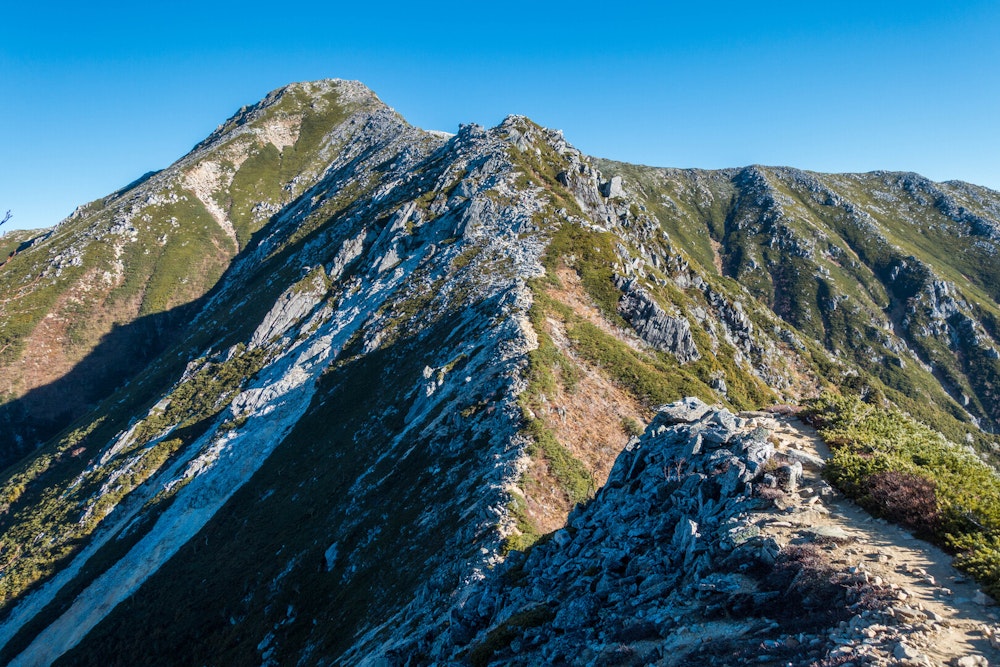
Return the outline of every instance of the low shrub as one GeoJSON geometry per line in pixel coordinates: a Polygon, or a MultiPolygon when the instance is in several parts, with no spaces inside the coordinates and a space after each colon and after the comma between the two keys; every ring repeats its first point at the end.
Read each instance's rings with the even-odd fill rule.
{"type": "Polygon", "coordinates": [[[872,513],[906,526],[922,537],[956,553],[955,565],[972,575],[993,597],[1000,597],[1000,478],[969,449],[948,441],[943,435],[897,409],[870,404],[855,396],[826,395],[809,404],[807,416],[833,451],[824,472],[829,481],[872,513]]]}
{"type": "Polygon", "coordinates": [[[869,503],[879,509],[884,518],[912,529],[919,535],[933,536],[937,533],[940,523],[940,516],[934,481],[916,474],[892,470],[888,470],[872,475],[869,480],[870,485],[868,491],[869,503]]]}
{"type": "Polygon", "coordinates": [[[631,436],[638,437],[644,433],[644,428],[642,424],[635,419],[627,416],[621,418],[622,427],[626,434],[631,436]]]}

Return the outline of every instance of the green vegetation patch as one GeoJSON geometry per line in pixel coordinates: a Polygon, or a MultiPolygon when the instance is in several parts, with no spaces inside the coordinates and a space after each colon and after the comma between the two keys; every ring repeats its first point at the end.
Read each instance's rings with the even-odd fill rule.
{"type": "Polygon", "coordinates": [[[973,575],[990,595],[1000,597],[1000,478],[968,449],[949,442],[944,436],[896,409],[867,404],[858,397],[825,395],[811,404],[808,413],[834,454],[824,470],[828,479],[873,514],[903,523],[922,536],[957,553],[955,565],[973,575]]]}
{"type": "Polygon", "coordinates": [[[247,158],[236,173],[229,191],[228,212],[233,221],[241,248],[248,245],[253,235],[267,221],[256,218],[254,208],[262,202],[283,206],[300,193],[302,185],[286,190],[282,184],[295,184],[295,178],[321,166],[316,164],[316,158],[329,132],[347,118],[354,109],[340,104],[338,91],[332,91],[323,97],[323,104],[316,105],[314,96],[302,90],[290,90],[271,112],[275,116],[293,117],[301,114],[296,142],[280,151],[272,143],[265,143],[247,158]]]}
{"type": "MultiPolygon", "coordinates": [[[[219,413],[235,395],[244,382],[258,372],[266,362],[267,353],[259,348],[249,351],[242,342],[227,360],[206,362],[199,370],[178,385],[169,396],[169,401],[162,410],[155,410],[136,427],[133,448],[144,444],[171,426],[186,427],[207,419],[219,413]]],[[[122,454],[126,454],[132,449],[127,449],[122,454]]]]}
{"type": "Polygon", "coordinates": [[[526,430],[535,444],[528,451],[533,456],[541,456],[548,462],[550,470],[573,505],[584,502],[596,492],[595,481],[586,466],[558,441],[553,432],[547,428],[542,420],[528,418],[526,430]]]}
{"type": "Polygon", "coordinates": [[[528,515],[526,502],[523,496],[514,494],[508,506],[509,511],[516,525],[517,532],[507,536],[501,547],[501,553],[506,556],[511,551],[526,551],[539,541],[542,537],[528,515]]]}
{"type": "Polygon", "coordinates": [[[613,283],[613,268],[616,257],[614,248],[615,236],[608,232],[600,232],[572,224],[563,224],[552,236],[543,261],[550,284],[559,285],[554,273],[561,262],[569,266],[577,272],[580,277],[582,286],[608,320],[618,325],[627,326],[616,310],[622,293],[613,283]]]}
{"type": "Polygon", "coordinates": [[[567,334],[574,346],[585,358],[599,366],[622,387],[650,408],[688,396],[697,396],[709,402],[717,402],[717,396],[699,380],[674,361],[668,361],[665,355],[654,356],[639,352],[589,322],[579,321],[568,329],[567,334]]]}

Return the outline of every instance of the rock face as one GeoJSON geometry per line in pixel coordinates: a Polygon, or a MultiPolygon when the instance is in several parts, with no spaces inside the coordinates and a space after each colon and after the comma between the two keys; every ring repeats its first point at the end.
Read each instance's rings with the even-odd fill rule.
{"type": "Polygon", "coordinates": [[[616,283],[623,293],[618,308],[623,317],[631,324],[642,339],[656,349],[671,353],[682,363],[698,360],[700,355],[692,337],[690,324],[684,316],[673,317],[667,314],[635,280],[626,281],[620,280],[616,283]]]}
{"type": "Polygon", "coordinates": [[[762,566],[773,565],[781,550],[775,542],[759,537],[759,529],[747,519],[759,502],[752,495],[753,482],[760,479],[774,452],[767,430],[750,421],[690,400],[662,407],[642,437],[618,458],[608,482],[592,501],[572,513],[564,528],[523,556],[517,555],[468,593],[466,601],[451,612],[451,629],[437,647],[400,647],[403,653],[428,651],[434,660],[450,661],[468,649],[474,655],[511,664],[588,664],[611,659],[626,645],[643,645],[640,655],[629,649],[627,664],[646,664],[666,657],[655,644],[684,631],[679,622],[691,603],[723,612],[737,606],[744,617],[767,616],[775,597],[785,592],[764,590],[755,576],[762,566]],[[510,629],[519,641],[491,642],[502,626],[510,629]]]}
{"type": "MultiPolygon", "coordinates": [[[[996,432],[1000,408],[994,388],[1000,373],[1000,354],[994,315],[974,304],[982,298],[994,304],[1000,296],[1000,283],[993,277],[1000,250],[996,235],[998,211],[992,192],[962,183],[935,184],[915,174],[887,173],[824,175],[786,168],[753,167],[719,171],[656,169],[599,161],[604,174],[621,174],[636,203],[654,215],[673,242],[684,247],[683,264],[700,269],[701,278],[715,273],[729,278],[796,330],[774,335],[799,348],[814,341],[840,360],[849,360],[859,374],[851,382],[888,394],[901,403],[931,387],[934,404],[946,413],[964,410],[988,431],[996,432]],[[947,277],[959,274],[965,277],[956,282],[947,277]]],[[[679,287],[694,283],[679,262],[659,262],[635,272],[651,280],[657,272],[669,273],[679,287]]],[[[738,321],[750,313],[720,312],[716,315],[741,340],[743,328],[738,321]]],[[[767,345],[752,337],[739,343],[750,358],[767,356],[767,345]]],[[[705,290],[707,301],[737,301],[729,288],[705,290]]],[[[652,233],[644,247],[650,259],[660,257],[656,235],[652,233]]],[[[756,364],[761,376],[771,386],[784,380],[768,374],[767,364],[756,364]]],[[[905,409],[916,411],[924,408],[916,401],[905,409]]]]}
{"type": "Polygon", "coordinates": [[[243,110],[169,168],[146,175],[115,193],[80,207],[54,230],[20,247],[0,269],[0,291],[6,296],[0,308],[0,427],[0,466],[4,467],[47,440],[149,366],[187,328],[202,306],[201,300],[261,228],[302,195],[328,176],[339,172],[362,151],[374,149],[394,134],[395,141],[440,142],[405,130],[406,125],[369,90],[357,82],[321,81],[288,85],[243,110]]]}
{"type": "MultiPolygon", "coordinates": [[[[507,491],[525,454],[517,402],[521,369],[530,346],[528,279],[541,274],[542,243],[524,233],[547,204],[541,193],[516,199],[509,134],[538,140],[537,130],[516,119],[490,131],[471,125],[449,139],[423,134],[382,106],[343,123],[368,123],[364,142],[343,141],[341,124],[322,142],[329,167],[308,194],[279,211],[190,316],[186,333],[151,372],[163,378],[136,380],[136,390],[39,454],[42,465],[9,481],[3,490],[5,539],[26,545],[8,564],[2,590],[5,614],[0,622],[0,651],[6,664],[47,664],[72,651],[71,661],[156,663],[164,658],[153,643],[131,642],[159,626],[178,631],[170,645],[197,661],[287,663],[317,651],[325,656],[374,651],[385,616],[364,611],[368,604],[398,613],[416,598],[404,628],[420,627],[457,580],[494,561],[504,535],[507,491]],[[257,635],[251,643],[236,639],[226,657],[210,642],[182,642],[184,631],[162,614],[217,606],[221,589],[233,604],[231,622],[197,632],[257,635]],[[57,553],[69,555],[65,567],[42,579],[35,568],[57,553]],[[24,535],[40,522],[52,527],[47,540],[31,543],[24,535]],[[203,532],[217,542],[211,551],[197,548],[203,532]],[[285,630],[294,628],[318,635],[292,640],[285,630]],[[258,564],[249,569],[233,566],[250,553],[258,564]],[[121,549],[99,569],[91,566],[111,550],[121,549]],[[297,598],[306,581],[320,595],[297,598]],[[389,508],[399,512],[395,529],[387,526],[389,508]],[[274,607],[279,590],[296,599],[274,607]],[[61,494],[56,504],[37,501],[49,493],[61,494]],[[250,575],[254,594],[239,593],[250,575]],[[343,188],[354,188],[355,199],[342,199],[343,188]]],[[[219,136],[241,136],[239,123],[253,121],[252,113],[219,136]]]]}

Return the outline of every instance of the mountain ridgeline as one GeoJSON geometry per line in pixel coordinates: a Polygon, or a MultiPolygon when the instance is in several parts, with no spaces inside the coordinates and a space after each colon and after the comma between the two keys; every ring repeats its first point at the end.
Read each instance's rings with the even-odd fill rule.
{"type": "MultiPolygon", "coordinates": [[[[912,173],[824,174],[761,166],[714,171],[651,168],[586,157],[557,132],[512,115],[494,129],[464,124],[455,135],[415,129],[360,83],[334,80],[290,85],[241,110],[175,164],[81,208],[53,229],[0,237],[0,463],[0,662],[15,664],[226,664],[489,663],[498,632],[550,623],[555,612],[522,593],[471,617],[465,602],[510,580],[525,582],[520,552],[566,534],[567,516],[599,504],[606,481],[635,479],[622,450],[661,435],[659,406],[693,396],[716,409],[728,452],[746,474],[689,488],[737,514],[744,501],[724,497],[750,491],[766,434],[730,414],[840,392],[905,411],[992,463],[1000,411],[1000,193],[963,183],[934,183],[912,173]]],[[[686,508],[675,486],[648,479],[643,484],[686,508]]],[[[706,462],[699,479],[721,473],[706,462]]]]}

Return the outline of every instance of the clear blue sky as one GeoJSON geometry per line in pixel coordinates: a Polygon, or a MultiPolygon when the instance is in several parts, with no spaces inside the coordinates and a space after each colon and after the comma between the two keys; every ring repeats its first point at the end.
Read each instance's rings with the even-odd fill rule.
{"type": "Polygon", "coordinates": [[[14,218],[7,228],[52,226],[77,205],[104,195],[145,173],[171,164],[241,106],[288,82],[331,77],[360,79],[416,126],[452,131],[463,121],[492,125],[511,113],[525,114],[544,125],[563,129],[568,140],[588,154],[660,166],[717,168],[757,163],[826,171],[909,170],[937,180],[962,179],[1000,190],[1000,2],[980,0],[957,2],[707,2],[435,3],[350,2],[235,2],[109,3],[6,3],[0,47],[0,146],[0,214],[11,208],[14,218]]]}

